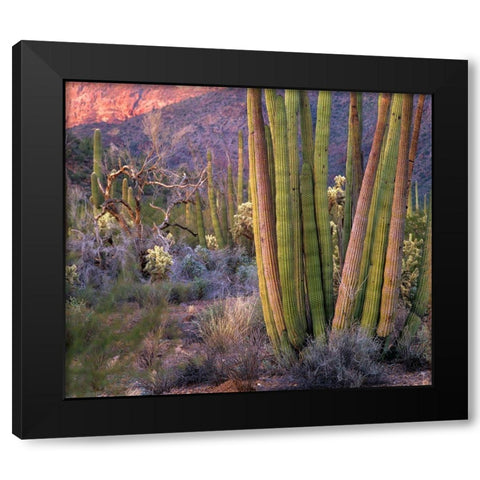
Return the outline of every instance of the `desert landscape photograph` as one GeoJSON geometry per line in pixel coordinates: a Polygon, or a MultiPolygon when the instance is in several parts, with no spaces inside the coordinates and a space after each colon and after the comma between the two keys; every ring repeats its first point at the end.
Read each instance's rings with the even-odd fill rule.
{"type": "Polygon", "coordinates": [[[65,397],[70,398],[199,394],[344,388],[368,388],[431,385],[432,313],[431,309],[432,229],[432,96],[424,94],[331,91],[80,82],[65,82],[65,306],[66,316],[65,397]]]}

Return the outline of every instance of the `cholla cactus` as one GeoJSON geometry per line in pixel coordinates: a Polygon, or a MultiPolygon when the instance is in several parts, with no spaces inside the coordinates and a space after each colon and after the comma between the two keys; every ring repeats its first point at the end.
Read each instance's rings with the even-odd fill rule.
{"type": "Polygon", "coordinates": [[[205,237],[207,249],[212,250],[218,250],[219,246],[216,238],[215,235],[206,235],[205,237]]]}
{"type": "Polygon", "coordinates": [[[253,225],[252,202],[246,202],[239,205],[237,214],[234,215],[234,220],[232,228],[232,235],[235,242],[239,241],[241,237],[245,237],[250,240],[254,239],[253,238],[253,225]]]}
{"type": "Polygon", "coordinates": [[[173,264],[173,260],[172,256],[161,247],[155,245],[153,249],[148,249],[145,257],[147,262],[144,267],[144,271],[151,275],[154,280],[158,280],[166,278],[170,270],[170,268],[173,264]]]}
{"type": "Polygon", "coordinates": [[[403,303],[410,309],[412,305],[412,302],[418,281],[419,271],[419,265],[422,254],[422,248],[423,240],[414,238],[411,233],[408,239],[404,240],[403,248],[402,269],[400,292],[403,303]]]}
{"type": "Polygon", "coordinates": [[[328,199],[328,207],[331,219],[337,226],[343,218],[344,214],[345,196],[345,186],[346,178],[338,174],[334,179],[335,184],[331,187],[328,187],[327,191],[328,199]]]}
{"type": "Polygon", "coordinates": [[[114,233],[114,231],[118,230],[118,224],[112,214],[108,213],[108,212],[98,218],[97,223],[100,233],[103,236],[108,235],[114,233]]]}
{"type": "Polygon", "coordinates": [[[76,286],[79,282],[79,275],[77,265],[73,264],[74,265],[67,265],[65,269],[65,278],[67,285],[72,286],[76,286]]]}

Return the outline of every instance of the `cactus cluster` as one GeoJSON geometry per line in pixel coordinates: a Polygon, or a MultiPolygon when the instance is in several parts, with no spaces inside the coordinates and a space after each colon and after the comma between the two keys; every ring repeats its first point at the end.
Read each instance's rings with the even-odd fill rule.
{"type": "MultiPolygon", "coordinates": [[[[264,118],[261,89],[247,89],[250,174],[249,189],[251,193],[253,226],[261,298],[268,332],[277,350],[285,347],[285,338],[293,350],[300,350],[309,334],[322,341],[328,341],[328,331],[343,330],[357,320],[365,332],[385,339],[392,333],[398,300],[405,290],[402,268],[406,264],[402,254],[411,177],[424,98],[419,97],[412,130],[413,94],[379,94],[377,122],[365,172],[362,159],[362,94],[355,92],[350,93],[346,172],[346,177],[337,177],[335,186],[328,188],[328,159],[332,97],[331,92],[318,91],[316,121],[313,125],[309,92],[286,90],[282,94],[270,88],[264,91],[267,125],[264,118]]],[[[417,318],[425,313],[425,292],[430,290],[424,273],[424,281],[419,278],[417,295],[412,303],[412,312],[407,328],[414,331],[417,318]]],[[[419,210],[418,187],[415,183],[415,210],[419,210]]],[[[423,260],[421,271],[428,272],[428,260],[423,260]]],[[[418,269],[412,272],[411,278],[418,274],[418,269]]]]}

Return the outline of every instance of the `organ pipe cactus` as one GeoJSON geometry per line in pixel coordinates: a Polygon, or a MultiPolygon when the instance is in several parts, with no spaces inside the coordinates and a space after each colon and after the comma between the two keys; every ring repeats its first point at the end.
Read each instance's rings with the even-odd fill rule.
{"type": "Polygon", "coordinates": [[[372,201],[373,189],[378,168],[381,150],[391,98],[391,94],[380,94],[378,113],[374,136],[360,192],[356,214],[354,218],[349,245],[347,249],[335,309],[335,314],[332,324],[333,329],[344,329],[351,324],[354,311],[356,297],[358,292],[361,264],[367,229],[369,213],[372,201]]]}
{"type": "Polygon", "coordinates": [[[250,189],[252,200],[252,208],[254,235],[259,283],[259,289],[262,302],[262,306],[267,332],[278,353],[282,349],[287,350],[289,346],[283,311],[275,236],[275,222],[272,195],[268,167],[267,149],[265,137],[265,127],[262,113],[261,90],[254,88],[247,88],[247,111],[249,135],[248,139],[249,151],[250,189]]]}
{"type": "Polygon", "coordinates": [[[305,271],[308,303],[311,317],[314,336],[322,341],[326,341],[326,321],[324,303],[320,257],[315,216],[314,200],[313,181],[311,166],[308,162],[304,162],[302,167],[301,182],[301,196],[303,220],[303,247],[305,258],[305,271]]]}
{"type": "Polygon", "coordinates": [[[272,194],[272,198],[275,199],[275,171],[274,164],[273,143],[271,130],[268,125],[265,125],[265,134],[267,150],[267,155],[270,181],[272,194]]]}
{"type": "Polygon", "coordinates": [[[210,212],[213,230],[219,246],[220,248],[224,248],[225,244],[220,224],[219,218],[217,212],[217,208],[215,200],[215,190],[213,180],[212,155],[209,150],[207,153],[207,189],[209,205],[210,212]]]}
{"type": "Polygon", "coordinates": [[[413,103],[413,94],[404,94],[401,118],[401,127],[398,158],[395,181],[392,209],[383,279],[380,312],[380,319],[376,334],[380,337],[387,337],[393,330],[396,309],[399,293],[401,280],[402,260],[406,213],[405,205],[408,191],[408,154],[413,103]]]}
{"type": "Polygon", "coordinates": [[[310,103],[307,91],[302,90],[300,93],[300,120],[301,128],[302,150],[303,161],[309,163],[313,170],[314,149],[313,134],[312,117],[310,103]]]}
{"type": "MultiPolygon", "coordinates": [[[[344,258],[346,249],[348,245],[353,219],[360,190],[362,177],[361,138],[361,132],[359,116],[359,94],[352,92],[350,94],[350,102],[349,111],[346,168],[345,202],[343,228],[343,239],[342,243],[343,247],[342,257],[344,258]]],[[[360,95],[360,110],[361,108],[361,93],[360,95]]]]}
{"type": "Polygon", "coordinates": [[[292,279],[295,287],[298,314],[300,318],[306,318],[305,303],[304,276],[304,271],[302,245],[302,223],[300,197],[300,179],[299,172],[300,166],[298,146],[298,117],[300,105],[300,92],[297,90],[285,90],[285,103],[287,126],[288,157],[289,161],[290,185],[291,211],[291,227],[293,235],[293,243],[291,247],[293,251],[294,265],[294,275],[292,279]]]}
{"type": "Polygon", "coordinates": [[[102,155],[103,153],[102,146],[102,142],[100,129],[95,129],[94,133],[93,144],[93,170],[100,182],[103,182],[102,155]]]}
{"type": "Polygon", "coordinates": [[[123,202],[127,203],[128,201],[128,182],[127,178],[124,178],[122,181],[122,198],[123,202]]]}
{"type": "Polygon", "coordinates": [[[98,181],[98,177],[96,173],[92,171],[91,176],[91,199],[94,209],[99,209],[101,205],[100,195],[101,195],[99,186],[98,181]]]}
{"type": "Polygon", "coordinates": [[[328,153],[330,130],[331,108],[331,92],[327,91],[322,91],[318,93],[317,112],[317,120],[315,134],[314,167],[313,169],[314,177],[314,188],[315,210],[321,258],[322,276],[322,280],[324,292],[325,310],[328,322],[333,317],[333,250],[329,215],[328,208],[327,184],[328,176],[328,153]]]}
{"type": "Polygon", "coordinates": [[[380,306],[381,294],[390,220],[393,197],[396,167],[398,155],[403,94],[394,94],[393,96],[388,134],[385,146],[385,163],[378,179],[378,202],[375,214],[375,226],[371,251],[370,265],[361,320],[361,326],[368,334],[373,334],[377,325],[380,306]]]}
{"type": "Polygon", "coordinates": [[[295,284],[293,280],[295,276],[295,257],[292,248],[294,240],[292,225],[292,205],[289,166],[286,111],[283,97],[277,95],[275,101],[275,119],[273,133],[275,173],[275,188],[276,192],[275,201],[277,243],[279,269],[284,317],[289,339],[293,346],[299,350],[305,339],[306,331],[306,317],[300,317],[298,308],[295,284]]]}

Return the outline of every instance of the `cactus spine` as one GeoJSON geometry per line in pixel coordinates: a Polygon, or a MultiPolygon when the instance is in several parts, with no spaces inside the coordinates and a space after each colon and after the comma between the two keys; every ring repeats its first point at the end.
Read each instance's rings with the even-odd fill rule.
{"type": "Polygon", "coordinates": [[[314,166],[313,170],[314,176],[314,188],[315,210],[319,243],[320,247],[323,290],[324,288],[325,314],[329,322],[333,315],[333,250],[328,207],[327,187],[328,175],[328,152],[330,129],[331,107],[331,92],[327,91],[321,91],[318,96],[317,111],[317,119],[315,135],[314,166]]]}
{"type": "Polygon", "coordinates": [[[244,152],[243,138],[243,134],[242,130],[239,130],[238,135],[238,165],[237,188],[237,209],[243,202],[243,197],[244,199],[243,193],[244,185],[243,187],[244,175],[244,162],[243,158],[244,152]]]}
{"type": "Polygon", "coordinates": [[[206,248],[206,244],[205,231],[203,216],[200,195],[198,189],[195,193],[195,203],[196,221],[198,237],[199,245],[204,248],[206,248]]]}
{"type": "Polygon", "coordinates": [[[406,212],[405,206],[408,189],[408,154],[413,104],[413,94],[404,94],[401,118],[401,128],[399,148],[390,225],[384,272],[380,311],[380,319],[376,334],[380,337],[387,337],[392,332],[394,324],[396,307],[398,299],[401,279],[402,259],[406,212]]]}
{"type": "Polygon", "coordinates": [[[225,248],[225,243],[222,232],[219,219],[217,212],[217,208],[215,200],[215,190],[213,180],[212,155],[210,151],[207,151],[207,190],[211,217],[212,225],[214,232],[219,248],[225,248]]]}
{"type": "Polygon", "coordinates": [[[298,90],[285,90],[285,102],[287,125],[287,134],[289,165],[290,179],[291,211],[291,227],[293,235],[293,243],[291,247],[293,249],[294,265],[294,275],[291,280],[294,284],[296,295],[298,314],[300,318],[306,318],[305,303],[304,274],[304,270],[302,246],[302,223],[300,197],[300,175],[299,177],[300,164],[298,148],[298,119],[300,104],[300,95],[298,90]]]}
{"type": "Polygon", "coordinates": [[[294,241],[292,227],[292,208],[288,150],[287,133],[287,123],[284,99],[279,94],[275,100],[275,120],[273,134],[276,191],[275,202],[277,244],[280,279],[285,322],[287,329],[289,340],[296,349],[300,348],[305,338],[306,332],[306,319],[299,316],[295,285],[293,281],[295,273],[295,259],[292,247],[294,241]]]}
{"type": "Polygon", "coordinates": [[[355,217],[353,223],[349,245],[347,249],[335,309],[335,314],[332,325],[333,329],[342,329],[349,326],[353,315],[358,288],[361,264],[363,253],[369,213],[371,207],[374,185],[380,157],[381,150],[391,98],[391,94],[380,94],[378,116],[371,150],[363,179],[355,217]]]}
{"type": "Polygon", "coordinates": [[[269,311],[276,328],[279,343],[283,349],[288,349],[288,343],[282,304],[282,299],[278,266],[278,260],[275,242],[275,222],[272,195],[268,167],[267,149],[265,137],[265,127],[262,113],[261,90],[256,88],[247,88],[247,110],[249,133],[249,157],[250,181],[254,220],[254,234],[257,257],[257,267],[260,286],[265,285],[265,291],[262,297],[262,304],[266,325],[270,330],[271,334],[270,338],[274,337],[270,323],[269,311]]]}
{"type": "Polygon", "coordinates": [[[385,164],[378,179],[378,201],[375,219],[375,227],[371,251],[370,266],[361,321],[361,326],[366,332],[373,334],[377,325],[379,312],[388,233],[391,215],[391,210],[393,198],[393,192],[398,154],[403,94],[393,94],[392,108],[388,134],[385,146],[385,164]]]}
{"type": "Polygon", "coordinates": [[[304,161],[302,168],[301,181],[301,196],[303,220],[303,243],[305,259],[305,268],[306,284],[314,337],[326,341],[326,323],[320,257],[315,216],[313,184],[312,172],[310,164],[304,161]]]}

